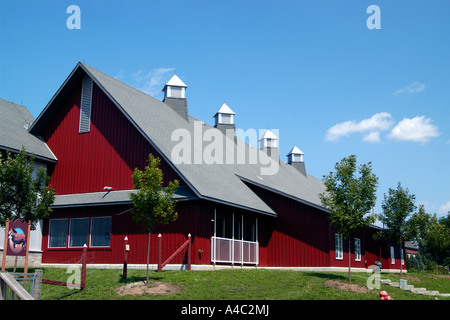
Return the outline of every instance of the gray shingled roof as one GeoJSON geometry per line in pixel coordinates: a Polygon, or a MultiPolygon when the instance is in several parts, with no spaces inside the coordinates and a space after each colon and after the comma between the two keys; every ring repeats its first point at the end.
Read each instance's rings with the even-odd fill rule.
{"type": "MultiPolygon", "coordinates": [[[[324,210],[321,206],[319,193],[324,191],[323,182],[309,175],[305,176],[289,165],[281,161],[277,175],[261,175],[261,164],[241,164],[237,161],[233,164],[175,164],[171,159],[171,152],[179,142],[171,140],[172,133],[177,129],[185,130],[194,136],[199,123],[197,119],[190,117],[187,121],[166,104],[99,71],[83,63],[80,62],[35,122],[30,130],[37,131],[48,121],[47,117],[51,117],[51,110],[56,107],[53,103],[57,98],[59,92],[63,91],[66,84],[70,84],[71,77],[80,79],[80,69],[87,73],[94,81],[109,97],[139,131],[155,148],[164,159],[168,161],[199,198],[213,201],[269,215],[277,215],[272,209],[245,184],[247,183],[254,184],[281,194],[296,200],[324,210]]],[[[244,147],[247,151],[253,148],[245,143],[238,141],[235,147],[244,147]]],[[[192,154],[204,151],[199,145],[193,144],[192,154]]],[[[221,131],[202,122],[201,128],[221,131]]],[[[235,151],[237,159],[245,159],[246,155],[235,151]]],[[[262,150],[255,150],[260,158],[262,150]]]]}
{"type": "MultiPolygon", "coordinates": [[[[131,204],[130,194],[138,191],[136,190],[116,190],[118,191],[101,192],[85,193],[61,195],[56,195],[52,208],[58,208],[82,206],[112,205],[123,204],[131,204]]],[[[184,186],[179,186],[174,194],[173,199],[178,201],[193,200],[198,199],[188,187],[184,186]]]]}
{"type": "Polygon", "coordinates": [[[28,127],[33,123],[34,118],[26,107],[1,99],[0,100],[0,149],[8,150],[14,152],[19,152],[23,146],[28,154],[34,153],[36,159],[54,162],[57,162],[56,158],[44,141],[33,135],[28,132],[28,127]]]}

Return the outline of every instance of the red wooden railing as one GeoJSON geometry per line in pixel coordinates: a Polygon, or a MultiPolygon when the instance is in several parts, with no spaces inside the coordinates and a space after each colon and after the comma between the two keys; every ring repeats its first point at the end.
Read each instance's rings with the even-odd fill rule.
{"type": "Polygon", "coordinates": [[[82,265],[81,283],[79,284],[74,284],[66,282],[52,280],[42,279],[42,283],[54,285],[58,285],[70,287],[74,287],[83,290],[85,289],[86,277],[87,250],[87,246],[85,245],[83,249],[83,253],[80,261],[82,265]]]}
{"type": "Polygon", "coordinates": [[[162,262],[162,237],[160,233],[158,236],[158,272],[161,272],[165,265],[166,265],[173,259],[181,252],[186,248],[186,245],[188,248],[187,266],[188,270],[191,270],[191,234],[188,235],[188,239],[169,257],[166,261],[162,262]]]}

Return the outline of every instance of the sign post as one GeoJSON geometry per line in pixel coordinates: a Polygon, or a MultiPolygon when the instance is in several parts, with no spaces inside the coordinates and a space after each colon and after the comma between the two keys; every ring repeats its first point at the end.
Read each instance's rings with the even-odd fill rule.
{"type": "Polygon", "coordinates": [[[9,218],[7,218],[6,221],[5,229],[5,233],[3,249],[3,250],[2,269],[0,270],[5,271],[6,264],[6,260],[8,243],[8,238],[9,222],[9,218]]]}

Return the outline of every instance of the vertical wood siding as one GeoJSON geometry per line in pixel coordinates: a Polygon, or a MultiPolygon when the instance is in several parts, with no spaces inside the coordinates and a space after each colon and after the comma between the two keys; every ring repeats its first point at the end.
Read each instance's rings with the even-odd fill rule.
{"type": "MultiPolygon", "coordinates": [[[[135,128],[96,84],[93,88],[90,132],[84,133],[79,133],[81,86],[81,80],[79,85],[61,106],[42,136],[59,160],[53,171],[50,183],[56,190],[58,194],[65,194],[103,191],[104,186],[109,186],[116,190],[133,188],[131,176],[136,167],[141,169],[145,167],[149,152],[159,157],[156,151],[135,128]]],[[[185,184],[168,163],[161,159],[161,169],[163,170],[165,183],[177,179],[183,184],[185,184]]]]}
{"type": "Polygon", "coordinates": [[[260,266],[278,266],[283,267],[306,266],[330,266],[330,261],[329,256],[330,248],[329,229],[327,217],[324,213],[316,209],[287,198],[257,187],[249,186],[260,196],[279,214],[279,218],[267,218],[261,219],[260,232],[260,266]]]}

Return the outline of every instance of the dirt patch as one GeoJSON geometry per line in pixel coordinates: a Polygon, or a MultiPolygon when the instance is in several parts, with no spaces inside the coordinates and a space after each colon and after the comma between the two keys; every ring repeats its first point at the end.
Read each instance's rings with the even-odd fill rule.
{"type": "Polygon", "coordinates": [[[433,274],[424,274],[425,277],[428,277],[436,279],[441,279],[439,278],[446,279],[450,279],[450,275],[446,275],[440,274],[439,275],[433,274]]]}
{"type": "Polygon", "coordinates": [[[360,293],[365,293],[369,292],[368,288],[357,284],[353,284],[344,282],[337,280],[325,280],[325,285],[341,290],[343,290],[360,293]]]}
{"type": "Polygon", "coordinates": [[[175,285],[168,283],[157,281],[151,281],[148,287],[144,281],[139,281],[141,282],[136,282],[125,285],[120,287],[116,290],[117,294],[121,296],[126,295],[133,295],[156,294],[169,294],[177,292],[181,290],[181,288],[175,285]]]}

